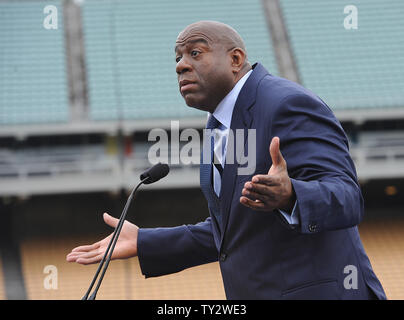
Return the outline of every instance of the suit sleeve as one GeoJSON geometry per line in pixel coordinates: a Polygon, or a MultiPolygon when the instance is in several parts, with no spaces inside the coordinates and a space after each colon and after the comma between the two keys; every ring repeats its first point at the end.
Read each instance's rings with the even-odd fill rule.
{"type": "Polygon", "coordinates": [[[176,227],[166,228],[143,228],[139,229],[138,238],[138,254],[140,266],[143,275],[147,278],[178,272],[184,269],[198,265],[213,262],[218,260],[218,253],[214,241],[212,231],[211,219],[209,216],[206,220],[195,225],[184,225],[176,227]]]}
{"type": "Polygon", "coordinates": [[[298,94],[284,99],[276,111],[272,120],[272,136],[279,136],[281,151],[287,163],[288,171],[297,198],[296,213],[300,223],[297,229],[302,233],[314,233],[329,230],[334,230],[351,227],[359,224],[363,217],[363,200],[354,165],[349,153],[348,141],[342,127],[329,108],[322,100],[314,96],[298,94]]]}

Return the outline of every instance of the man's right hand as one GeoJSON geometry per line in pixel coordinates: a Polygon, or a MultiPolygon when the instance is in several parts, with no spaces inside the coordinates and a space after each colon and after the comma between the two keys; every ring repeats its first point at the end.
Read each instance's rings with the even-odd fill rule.
{"type": "MultiPolygon", "coordinates": [[[[76,262],[84,265],[96,263],[102,260],[103,257],[113,234],[112,234],[102,240],[90,245],[79,246],[75,248],[67,255],[66,260],[69,262],[76,262]]],[[[139,228],[135,225],[127,221],[125,221],[123,225],[111,259],[125,259],[137,256],[137,241],[139,228]]],[[[115,228],[120,221],[106,213],[104,213],[103,217],[106,224],[115,228]]]]}

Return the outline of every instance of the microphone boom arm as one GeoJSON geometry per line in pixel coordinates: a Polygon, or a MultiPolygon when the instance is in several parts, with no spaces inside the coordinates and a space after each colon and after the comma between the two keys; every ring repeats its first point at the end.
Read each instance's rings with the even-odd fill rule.
{"type": "Polygon", "coordinates": [[[140,181],[140,182],[132,191],[128,198],[119,220],[118,224],[114,231],[113,235],[102,259],[100,262],[99,266],[89,288],[86,293],[81,300],[95,300],[97,293],[102,281],[109,264],[117,241],[125,220],[128,209],[133,198],[138,188],[150,178],[149,175],[140,181]],[[100,278],[94,291],[90,297],[88,298],[89,295],[99,274],[104,263],[106,263],[102,272],[100,278]]]}

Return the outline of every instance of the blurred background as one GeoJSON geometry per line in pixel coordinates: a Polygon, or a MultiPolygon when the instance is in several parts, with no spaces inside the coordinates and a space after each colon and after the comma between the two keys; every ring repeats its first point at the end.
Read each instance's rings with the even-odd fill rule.
{"type": "MultiPolygon", "coordinates": [[[[244,38],[251,63],[261,62],[271,73],[300,83],[320,96],[331,108],[346,131],[365,201],[365,218],[359,229],[365,249],[389,299],[404,299],[404,2],[400,0],[307,0],[223,0],[219,1],[169,0],[0,1],[0,299],[80,299],[90,283],[97,266],[82,266],[66,262],[65,257],[73,247],[97,241],[113,231],[102,220],[103,211],[119,217],[131,189],[139,180],[139,174],[150,166],[148,133],[153,128],[170,129],[171,121],[179,121],[180,130],[187,128],[204,129],[206,114],[186,106],[178,91],[175,69],[174,45],[177,35],[186,25],[199,20],[216,20],[232,25],[244,38]]],[[[225,299],[218,263],[207,264],[167,276],[144,280],[137,258],[111,262],[97,299],[225,299]]],[[[207,206],[199,187],[199,165],[185,164],[171,165],[170,175],[158,183],[142,187],[126,218],[141,227],[171,226],[199,222],[208,216],[207,206]]]]}

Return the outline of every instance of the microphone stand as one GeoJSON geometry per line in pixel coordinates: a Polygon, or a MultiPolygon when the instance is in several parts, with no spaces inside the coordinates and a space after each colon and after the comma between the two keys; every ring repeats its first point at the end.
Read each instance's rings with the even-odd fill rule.
{"type": "Polygon", "coordinates": [[[117,227],[115,229],[112,237],[105,253],[101,261],[94,277],[86,293],[81,300],[95,300],[97,293],[102,281],[109,264],[117,241],[123,225],[125,220],[126,215],[131,202],[138,188],[150,178],[149,175],[142,180],[140,182],[132,191],[128,198],[125,206],[120,217],[117,227]],[[105,261],[105,265],[97,284],[96,288],[89,298],[88,297],[100,272],[105,261]]]}

